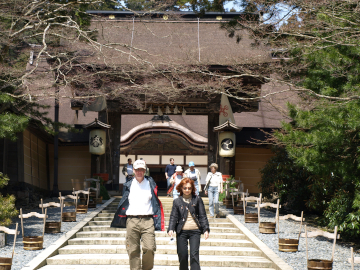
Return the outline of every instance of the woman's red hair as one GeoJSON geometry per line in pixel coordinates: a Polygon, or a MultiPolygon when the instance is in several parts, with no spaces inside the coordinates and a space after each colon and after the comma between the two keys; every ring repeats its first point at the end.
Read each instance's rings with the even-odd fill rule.
{"type": "Polygon", "coordinates": [[[192,189],[191,192],[192,195],[195,195],[195,188],[194,181],[189,178],[185,178],[176,186],[176,190],[180,193],[180,196],[183,196],[183,186],[186,184],[190,183],[192,189]]]}

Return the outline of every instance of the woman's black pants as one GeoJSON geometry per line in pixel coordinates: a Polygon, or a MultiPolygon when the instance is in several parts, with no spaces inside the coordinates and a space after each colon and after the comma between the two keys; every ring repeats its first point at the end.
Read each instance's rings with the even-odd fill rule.
{"type": "Polygon", "coordinates": [[[177,236],[177,250],[180,266],[179,270],[188,270],[188,239],[190,243],[190,269],[193,270],[200,270],[199,254],[199,250],[201,234],[200,230],[181,230],[181,231],[177,236]]]}

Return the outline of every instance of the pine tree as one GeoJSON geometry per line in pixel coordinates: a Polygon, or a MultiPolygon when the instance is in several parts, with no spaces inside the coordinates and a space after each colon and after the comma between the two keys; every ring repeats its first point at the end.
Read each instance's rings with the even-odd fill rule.
{"type": "Polygon", "coordinates": [[[299,104],[289,104],[289,117],[293,120],[289,123],[282,123],[282,129],[274,133],[273,141],[286,148],[287,153],[299,168],[303,168],[314,176],[308,184],[304,181],[311,193],[306,205],[311,209],[323,210],[324,224],[331,228],[338,225],[343,237],[359,237],[360,231],[360,119],[360,40],[358,36],[360,29],[360,12],[357,1],[335,0],[314,1],[306,0],[275,1],[271,0],[249,0],[248,2],[257,8],[259,13],[265,15],[262,22],[258,24],[242,21],[227,25],[230,36],[235,36],[238,29],[247,29],[254,41],[254,45],[269,46],[278,60],[268,64],[264,69],[253,70],[258,78],[267,73],[277,74],[276,82],[283,82],[299,93],[303,101],[299,104]]]}

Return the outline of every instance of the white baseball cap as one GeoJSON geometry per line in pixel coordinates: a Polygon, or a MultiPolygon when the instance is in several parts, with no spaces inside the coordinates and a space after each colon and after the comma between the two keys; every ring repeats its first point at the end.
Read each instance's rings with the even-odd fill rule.
{"type": "Polygon", "coordinates": [[[177,172],[178,171],[183,171],[182,167],[181,166],[177,166],[175,171],[177,172]]]}
{"type": "Polygon", "coordinates": [[[133,168],[136,169],[142,168],[146,170],[146,164],[144,160],[136,160],[133,165],[133,168]]]}

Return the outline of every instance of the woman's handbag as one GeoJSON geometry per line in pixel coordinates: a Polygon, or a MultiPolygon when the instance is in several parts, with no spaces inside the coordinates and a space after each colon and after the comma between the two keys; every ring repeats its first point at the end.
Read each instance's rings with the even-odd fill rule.
{"type": "Polygon", "coordinates": [[[211,181],[212,175],[209,180],[204,189],[204,193],[206,190],[207,192],[211,181]]]}
{"type": "Polygon", "coordinates": [[[171,195],[173,191],[175,184],[176,183],[172,184],[168,191],[167,190],[167,195],[171,195]]]}

